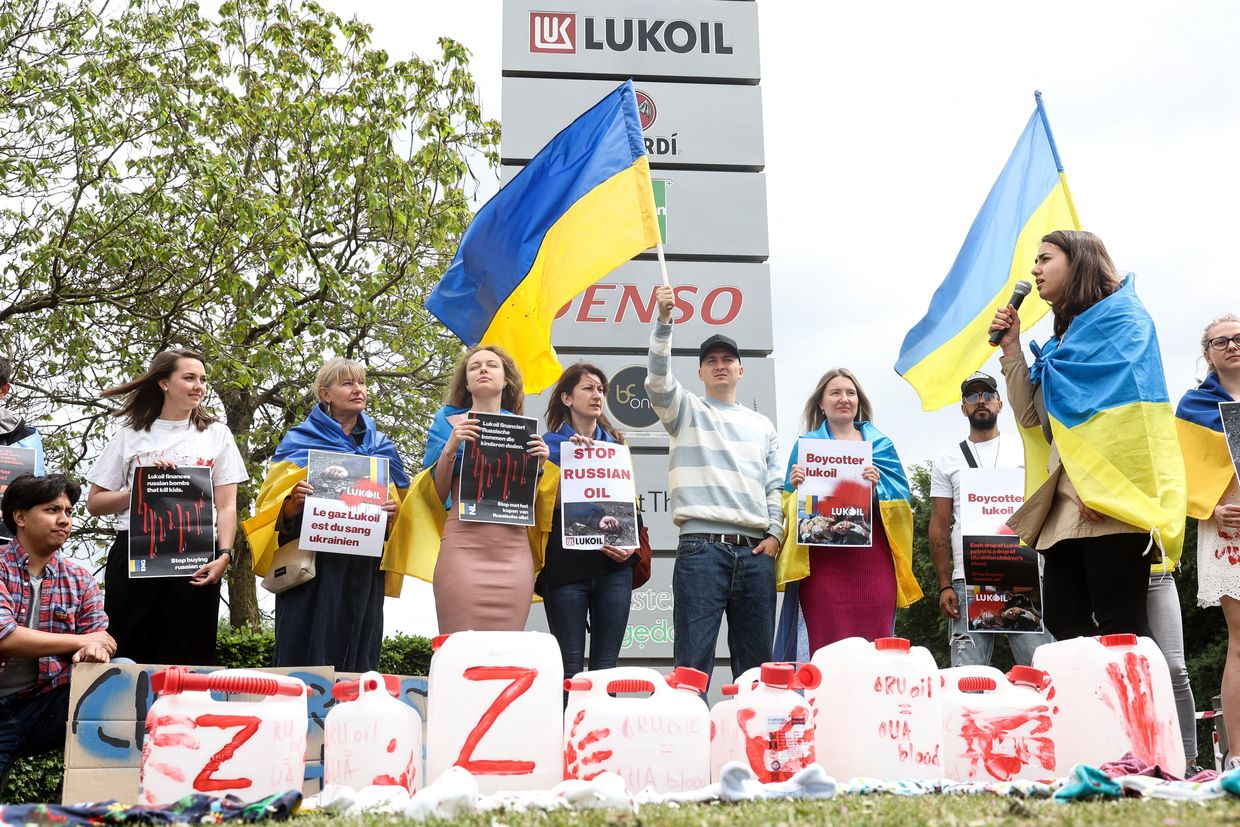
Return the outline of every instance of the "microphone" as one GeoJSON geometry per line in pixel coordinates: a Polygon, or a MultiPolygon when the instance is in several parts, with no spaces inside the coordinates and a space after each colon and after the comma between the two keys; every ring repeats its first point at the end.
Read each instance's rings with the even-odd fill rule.
{"type": "MultiPolygon", "coordinates": [[[[1028,295],[1032,288],[1031,282],[1025,280],[1021,280],[1016,283],[1012,294],[1007,304],[1012,306],[1015,309],[1019,309],[1026,295],[1028,295]]],[[[1006,329],[996,330],[990,334],[989,340],[990,346],[998,346],[999,342],[1006,333],[1006,329]]]]}

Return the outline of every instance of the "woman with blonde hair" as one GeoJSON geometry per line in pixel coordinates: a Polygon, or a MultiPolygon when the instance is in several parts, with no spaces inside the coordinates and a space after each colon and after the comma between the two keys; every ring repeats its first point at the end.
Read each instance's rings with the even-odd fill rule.
{"type": "Polygon", "coordinates": [[[231,559],[237,523],[236,508],[237,485],[249,477],[231,431],[205,409],[206,371],[202,355],[190,350],[176,349],[158,353],[143,376],[103,391],[102,398],[123,397],[123,404],[114,414],[124,421],[85,475],[91,486],[87,499],[87,510],[95,516],[117,515],[117,535],[107,557],[104,580],[105,611],[109,619],[109,631],[117,641],[117,655],[140,663],[214,665],[220,598],[220,580],[231,559]],[[128,525],[130,492],[138,466],[170,469],[179,466],[209,466],[214,495],[216,558],[186,577],[130,578],[128,525]]]}
{"type": "MultiPolygon", "coordinates": [[[[524,414],[524,395],[521,373],[512,358],[498,346],[482,344],[467,350],[457,362],[445,396],[445,405],[436,412],[429,431],[422,468],[430,475],[435,497],[446,513],[432,578],[440,634],[466,630],[523,630],[531,606],[536,571],[529,530],[523,526],[461,521],[450,504],[460,477],[465,445],[480,438],[479,422],[470,413],[524,414]]],[[[532,434],[526,450],[542,464],[549,451],[541,435],[532,434]]]]}
{"type": "MultiPolygon", "coordinates": [[[[255,517],[245,522],[257,574],[267,575],[276,549],[300,539],[306,498],[316,492],[307,475],[310,450],[387,459],[389,494],[382,506],[390,534],[398,504],[396,496],[410,485],[402,461],[392,441],[378,430],[375,420],[364,412],[368,398],[365,366],[358,362],[339,357],[327,360],[315,376],[315,402],[306,419],[288,432],[277,447],[255,505],[255,517]]],[[[383,605],[385,594],[400,595],[401,567],[393,561],[392,549],[385,544],[383,558],[322,551],[314,551],[314,577],[275,594],[275,666],[332,666],[340,671],[361,672],[377,669],[383,634],[383,605]]]]}

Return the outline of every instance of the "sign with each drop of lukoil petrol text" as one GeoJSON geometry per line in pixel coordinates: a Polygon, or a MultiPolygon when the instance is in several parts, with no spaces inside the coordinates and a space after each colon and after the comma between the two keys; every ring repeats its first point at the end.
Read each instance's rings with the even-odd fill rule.
{"type": "MultiPolygon", "coordinates": [[[[760,171],[764,164],[761,89],[756,86],[641,82],[635,88],[645,147],[651,168],[669,166],[760,171]]],[[[557,134],[616,87],[613,80],[573,80],[558,78],[504,77],[502,85],[502,107],[504,122],[501,156],[505,164],[524,164],[557,134]]]]}
{"type": "Polygon", "coordinates": [[[539,74],[625,78],[708,78],[755,85],[759,80],[759,45],[756,3],[709,0],[682,0],[673,4],[654,0],[629,0],[622,4],[600,0],[565,0],[549,3],[512,0],[504,3],[503,62],[508,74],[539,74]]]}

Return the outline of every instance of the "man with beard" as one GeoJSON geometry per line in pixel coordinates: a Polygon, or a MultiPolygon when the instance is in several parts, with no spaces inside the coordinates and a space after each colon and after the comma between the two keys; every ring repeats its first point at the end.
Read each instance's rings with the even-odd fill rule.
{"type": "MultiPolygon", "coordinates": [[[[996,380],[988,374],[976,372],[961,384],[962,411],[969,421],[969,434],[966,440],[943,451],[932,464],[930,492],[932,511],[929,529],[932,556],[940,585],[939,600],[941,612],[950,622],[951,667],[990,663],[996,633],[971,634],[966,612],[962,535],[960,521],[960,471],[965,468],[1023,468],[1023,448],[1018,437],[1002,438],[998,426],[998,417],[1003,408],[996,380]]],[[[1047,632],[1017,634],[1007,637],[1013,658],[1017,664],[1028,665],[1037,646],[1054,640],[1047,632]]]]}

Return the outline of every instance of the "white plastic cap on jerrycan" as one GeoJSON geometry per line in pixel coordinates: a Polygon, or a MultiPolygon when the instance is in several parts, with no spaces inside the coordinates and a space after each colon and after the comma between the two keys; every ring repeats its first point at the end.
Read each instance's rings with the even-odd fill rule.
{"type": "Polygon", "coordinates": [[[808,694],[815,712],[817,760],[829,774],[841,780],[862,776],[889,779],[926,779],[942,777],[942,715],[940,701],[940,677],[932,655],[923,647],[912,647],[905,638],[882,638],[872,642],[855,636],[825,646],[815,651],[810,662],[821,671],[821,684],[808,694]]]}
{"type": "Polygon", "coordinates": [[[1046,780],[1066,774],[1057,770],[1053,720],[1050,705],[1039,690],[1046,684],[1046,673],[1018,665],[1007,676],[992,667],[976,665],[941,670],[944,741],[944,776],[959,781],[1046,780]]]}
{"type": "Polygon", "coordinates": [[[219,797],[231,794],[249,803],[273,795],[303,788],[308,715],[305,683],[296,678],[243,670],[224,670],[203,674],[191,673],[183,667],[171,666],[151,677],[151,688],[158,696],[148,710],[140,773],[139,804],[164,806],[194,792],[219,797]],[[214,692],[263,696],[261,701],[216,701],[210,694],[214,692]]]}
{"type": "Polygon", "coordinates": [[[432,784],[450,766],[461,766],[475,776],[482,794],[510,790],[548,789],[563,780],[562,728],[563,670],[559,646],[554,637],[542,632],[466,631],[435,637],[428,678],[427,737],[427,781],[432,784]]]}
{"type": "Polygon", "coordinates": [[[708,686],[709,676],[688,667],[678,667],[665,679],[652,669],[641,667],[621,667],[582,673],[564,684],[571,698],[565,721],[564,746],[565,778],[587,780],[606,770],[622,777],[630,794],[649,787],[660,793],[695,790],[709,783],[710,737],[710,714],[700,695],[708,686]],[[635,692],[650,693],[642,696],[623,696],[635,692]]]}
{"type": "Polygon", "coordinates": [[[1186,767],[1171,681],[1165,658],[1152,639],[1131,634],[1114,634],[1097,637],[1082,637],[1040,645],[1033,655],[1032,666],[1050,674],[1050,684],[1045,693],[1056,715],[1055,726],[1058,765],[1066,769],[1081,761],[1095,766],[1121,758],[1128,750],[1147,763],[1156,764],[1174,775],[1183,776],[1186,767]]]}
{"type": "Polygon", "coordinates": [[[417,711],[399,700],[400,681],[398,677],[371,671],[363,674],[359,679],[335,684],[332,693],[337,702],[327,714],[324,724],[324,784],[350,787],[357,790],[373,785],[401,787],[412,793],[421,788],[422,723],[417,711]]]}
{"type": "Polygon", "coordinates": [[[724,699],[715,704],[711,711],[711,757],[710,762],[711,782],[718,781],[722,767],[733,761],[746,761],[744,742],[736,717],[736,709],[740,698],[752,691],[760,683],[761,667],[754,667],[742,673],[735,684],[724,685],[721,689],[724,699]]]}
{"type": "Polygon", "coordinates": [[[807,699],[798,690],[812,690],[819,685],[821,676],[817,667],[811,664],[766,663],[761,666],[759,686],[737,698],[735,712],[737,728],[736,733],[741,742],[742,758],[762,783],[786,781],[798,772],[816,762],[814,713],[807,699]]]}

